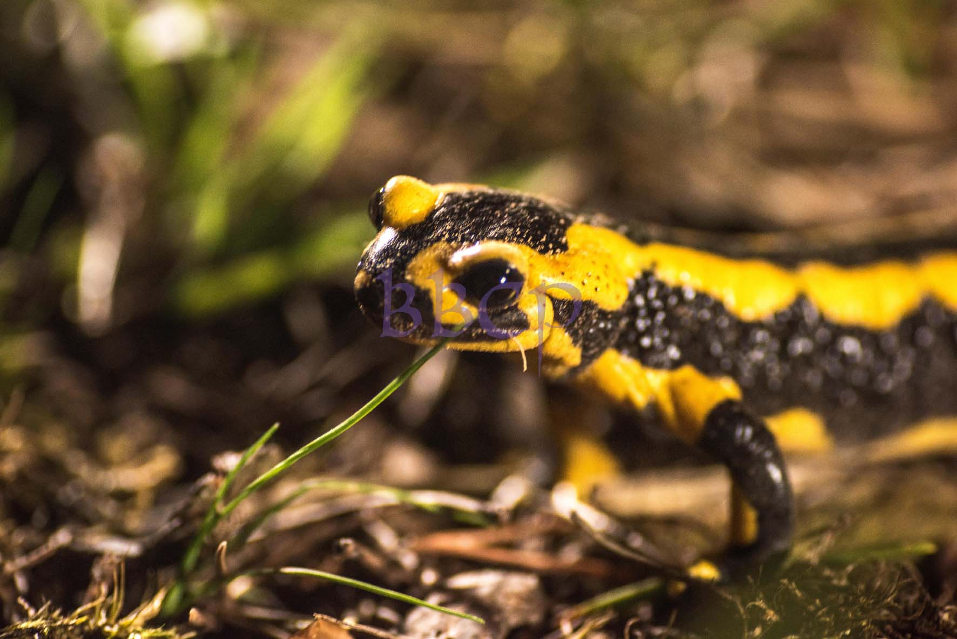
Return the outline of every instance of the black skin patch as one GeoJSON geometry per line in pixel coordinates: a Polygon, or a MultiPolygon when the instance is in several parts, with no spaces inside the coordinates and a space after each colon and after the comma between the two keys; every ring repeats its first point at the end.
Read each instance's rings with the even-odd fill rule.
{"type": "MultiPolygon", "coordinates": [[[[358,267],[376,277],[383,269],[392,268],[395,272],[394,281],[400,281],[406,265],[422,250],[438,242],[464,246],[492,240],[527,246],[542,254],[559,253],[567,250],[566,230],[575,219],[566,211],[558,209],[536,198],[506,192],[477,190],[447,193],[425,220],[401,230],[389,243],[378,248],[375,254],[365,253],[358,267]]],[[[375,195],[370,206],[370,217],[381,220],[381,198],[375,195]]]]}
{"type": "Polygon", "coordinates": [[[553,323],[564,328],[576,346],[581,349],[581,360],[579,365],[566,373],[566,377],[572,378],[597,359],[604,350],[615,345],[617,336],[624,326],[627,317],[619,311],[609,311],[602,309],[591,301],[576,301],[552,298],[552,303],[554,314],[553,323]]]}
{"type": "Polygon", "coordinates": [[[957,393],[944,381],[953,375],[957,354],[957,315],[928,299],[914,312],[886,332],[836,324],[821,316],[804,296],[766,321],[744,322],[727,311],[721,302],[689,287],[678,288],[667,285],[649,271],[633,282],[631,298],[622,311],[627,318],[616,339],[616,348],[651,368],[674,369],[688,362],[710,376],[730,376],[741,386],[745,403],[759,414],[770,415],[798,405],[825,416],[836,440],[859,440],[877,436],[930,417],[957,414],[957,393]]]}
{"type": "Polygon", "coordinates": [[[560,253],[567,250],[566,230],[573,223],[573,217],[568,213],[533,197],[497,191],[452,192],[444,196],[427,221],[410,229],[412,237],[421,233],[423,241],[444,240],[451,243],[472,243],[480,241],[500,241],[527,246],[542,254],[560,253]]]}
{"type": "Polygon", "coordinates": [[[747,546],[733,549],[734,555],[731,559],[745,566],[753,565],[756,559],[766,560],[781,557],[790,547],[794,530],[794,513],[793,498],[783,458],[774,438],[761,419],[748,412],[740,402],[731,400],[717,404],[709,414],[697,446],[727,466],[733,481],[758,514],[758,537],[747,546]]]}

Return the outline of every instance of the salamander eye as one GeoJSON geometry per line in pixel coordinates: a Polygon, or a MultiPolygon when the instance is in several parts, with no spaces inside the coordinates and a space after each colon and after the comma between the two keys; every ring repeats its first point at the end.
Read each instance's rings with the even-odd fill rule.
{"type": "Polygon", "coordinates": [[[381,229],[383,225],[384,199],[386,187],[382,187],[373,194],[370,199],[368,209],[368,214],[371,221],[377,230],[381,229]]]}
{"type": "Polygon", "coordinates": [[[524,284],[524,276],[517,268],[504,259],[496,258],[476,262],[468,266],[464,272],[453,281],[466,289],[466,298],[478,307],[485,298],[485,304],[487,308],[495,309],[507,306],[516,300],[524,284]]]}

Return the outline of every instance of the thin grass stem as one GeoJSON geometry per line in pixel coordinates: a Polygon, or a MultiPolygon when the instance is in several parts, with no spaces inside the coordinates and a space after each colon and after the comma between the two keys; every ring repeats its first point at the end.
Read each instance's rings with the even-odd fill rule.
{"type": "Polygon", "coordinates": [[[443,607],[409,595],[372,584],[322,571],[301,567],[285,567],[276,569],[259,569],[247,572],[237,576],[254,576],[272,574],[277,574],[314,577],[335,583],[363,590],[408,604],[423,607],[446,614],[465,619],[484,625],[485,621],[477,616],[443,607]]]}

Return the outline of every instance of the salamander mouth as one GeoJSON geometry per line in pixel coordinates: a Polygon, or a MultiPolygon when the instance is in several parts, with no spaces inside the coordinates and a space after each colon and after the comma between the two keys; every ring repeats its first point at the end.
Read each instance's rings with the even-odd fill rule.
{"type": "Polygon", "coordinates": [[[528,318],[524,312],[516,306],[486,311],[475,318],[461,331],[453,319],[459,317],[457,313],[447,311],[441,322],[437,323],[428,293],[416,287],[411,305],[402,293],[390,295],[388,300],[390,308],[386,308],[385,285],[379,280],[359,275],[355,291],[355,297],[362,312],[369,320],[380,328],[382,336],[398,338],[417,343],[431,343],[441,338],[452,336],[455,343],[474,343],[501,340],[507,341],[531,328],[528,318]]]}

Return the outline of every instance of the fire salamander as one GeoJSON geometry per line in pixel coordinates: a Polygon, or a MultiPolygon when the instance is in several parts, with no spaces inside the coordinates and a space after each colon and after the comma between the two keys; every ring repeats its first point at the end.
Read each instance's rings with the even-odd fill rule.
{"type": "Polygon", "coordinates": [[[374,194],[369,214],[379,233],[362,254],[354,286],[361,310],[389,335],[427,344],[472,320],[449,344],[455,349],[497,351],[538,350],[544,374],[588,386],[654,420],[727,466],[732,480],[731,562],[749,566],[784,556],[791,546],[795,521],[793,498],[782,449],[825,449],[836,442],[909,432],[900,446],[957,442],[957,231],[953,217],[931,238],[898,237],[868,246],[775,251],[774,247],[695,246],[665,238],[659,230],[625,233],[605,219],[580,215],[559,204],[515,192],[464,184],[431,185],[410,177],[397,176],[374,194]]]}

